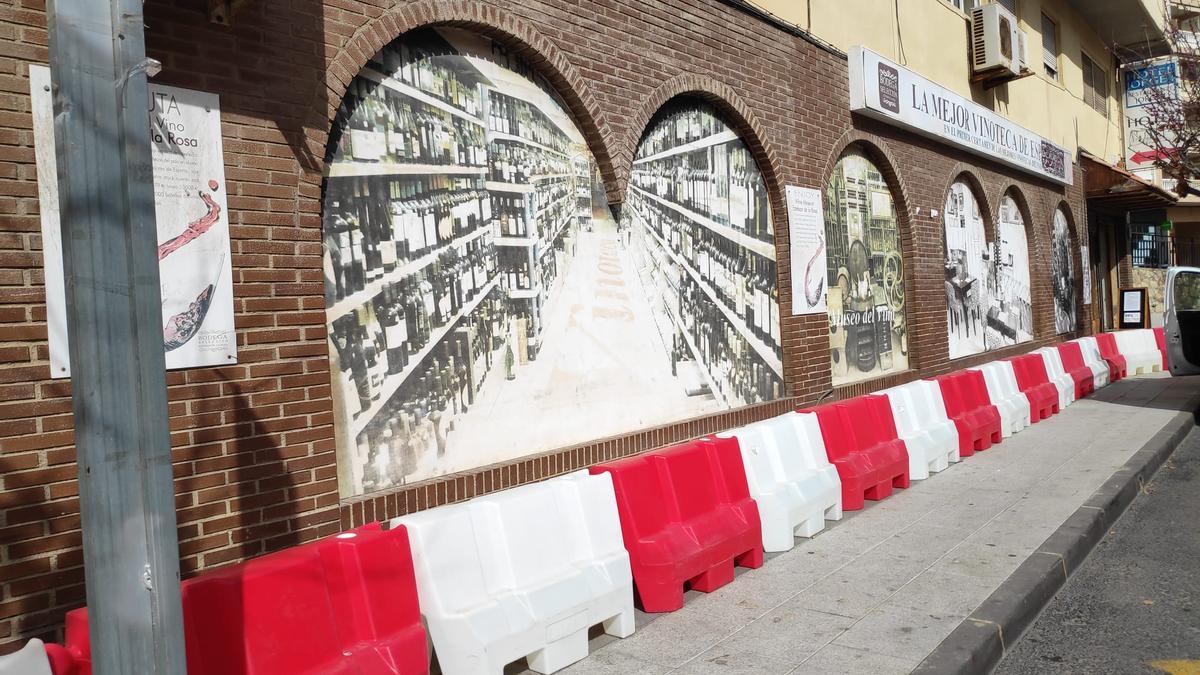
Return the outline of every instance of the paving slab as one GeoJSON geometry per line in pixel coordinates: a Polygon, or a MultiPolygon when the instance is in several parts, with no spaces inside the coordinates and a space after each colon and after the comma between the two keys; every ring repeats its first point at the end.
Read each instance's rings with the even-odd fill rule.
{"type": "Polygon", "coordinates": [[[683,609],[666,615],[639,615],[637,634],[624,640],[593,640],[591,656],[563,673],[773,673],[897,673],[913,671],[955,629],[993,637],[995,625],[964,619],[977,609],[1159,431],[1197,400],[1193,381],[1154,374],[1120,381],[1058,414],[883,501],[851,514],[811,539],[798,539],[795,550],[771,556],[760,570],[741,570],[733,583],[709,595],[691,592],[683,609]]]}

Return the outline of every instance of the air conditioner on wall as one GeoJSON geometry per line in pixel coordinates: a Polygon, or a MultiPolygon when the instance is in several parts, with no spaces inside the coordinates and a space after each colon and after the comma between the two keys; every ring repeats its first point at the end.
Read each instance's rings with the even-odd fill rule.
{"type": "Polygon", "coordinates": [[[972,70],[975,75],[1019,76],[1021,72],[1022,54],[1025,40],[1023,32],[1019,30],[1016,17],[999,3],[990,3],[972,8],[971,19],[971,38],[972,70]]]}

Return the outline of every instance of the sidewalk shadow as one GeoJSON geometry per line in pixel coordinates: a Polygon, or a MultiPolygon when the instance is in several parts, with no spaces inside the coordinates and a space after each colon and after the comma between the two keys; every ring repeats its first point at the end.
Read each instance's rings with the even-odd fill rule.
{"type": "MultiPolygon", "coordinates": [[[[1200,376],[1190,376],[1174,377],[1160,372],[1149,375],[1133,376],[1110,384],[1086,398],[1090,400],[1112,404],[1147,409],[1172,410],[1196,414],[1197,410],[1200,405],[1200,376]]],[[[1200,422],[1200,414],[1195,418],[1200,422]]]]}

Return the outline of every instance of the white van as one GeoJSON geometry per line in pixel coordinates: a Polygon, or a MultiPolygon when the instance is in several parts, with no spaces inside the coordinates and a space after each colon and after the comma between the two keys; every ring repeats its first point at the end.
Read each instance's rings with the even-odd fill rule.
{"type": "Polygon", "coordinates": [[[1200,374],[1200,267],[1172,267],[1168,269],[1166,289],[1166,306],[1164,322],[1164,333],[1167,357],[1170,373],[1174,376],[1200,374]]]}

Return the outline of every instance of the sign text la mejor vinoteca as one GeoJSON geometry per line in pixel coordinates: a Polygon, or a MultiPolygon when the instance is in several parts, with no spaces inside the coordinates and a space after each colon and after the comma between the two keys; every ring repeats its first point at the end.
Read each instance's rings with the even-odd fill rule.
{"type": "Polygon", "coordinates": [[[964,98],[863,47],[851,47],[849,55],[850,102],[851,110],[890,123],[905,127],[929,137],[958,146],[974,153],[1061,184],[1072,185],[1072,155],[1066,149],[1012,122],[990,110],[964,98]]]}

